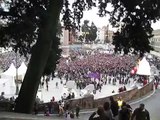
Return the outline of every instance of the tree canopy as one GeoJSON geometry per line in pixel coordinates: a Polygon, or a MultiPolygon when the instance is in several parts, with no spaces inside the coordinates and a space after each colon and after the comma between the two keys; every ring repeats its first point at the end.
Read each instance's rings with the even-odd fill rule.
{"type": "MultiPolygon", "coordinates": [[[[113,43],[115,46],[115,50],[116,52],[120,51],[124,51],[125,55],[129,52],[131,52],[135,54],[142,54],[146,52],[151,52],[149,51],[154,49],[150,46],[150,44],[149,39],[153,36],[152,33],[153,30],[151,26],[152,22],[156,22],[160,17],[160,1],[158,0],[133,0],[129,1],[123,0],[92,0],[82,1],[76,0],[73,4],[73,11],[69,10],[71,14],[66,18],[73,22],[74,25],[78,24],[79,26],[80,20],[83,16],[83,11],[87,9],[88,10],[89,10],[93,7],[97,7],[99,8],[99,12],[98,13],[101,18],[107,14],[109,14],[110,18],[109,20],[110,24],[114,27],[121,27],[119,31],[117,31],[114,35],[113,43]],[[113,7],[113,10],[107,10],[107,8],[109,4],[113,7]]],[[[66,22],[67,25],[70,26],[69,24],[73,24],[70,22],[66,22]]],[[[66,4],[66,6],[68,5],[70,4],[66,4]]]]}
{"type": "Polygon", "coordinates": [[[79,40],[82,41],[83,41],[84,38],[85,42],[84,40],[85,43],[94,42],[97,37],[97,28],[93,22],[92,21],[91,25],[87,25],[89,24],[89,21],[88,20],[84,20],[82,27],[82,32],[83,32],[81,36],[79,36],[79,40]]]}

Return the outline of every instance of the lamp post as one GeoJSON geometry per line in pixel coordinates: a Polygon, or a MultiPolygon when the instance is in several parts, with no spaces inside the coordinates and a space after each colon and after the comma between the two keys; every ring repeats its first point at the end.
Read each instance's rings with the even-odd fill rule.
{"type": "Polygon", "coordinates": [[[17,51],[16,54],[16,77],[15,81],[16,87],[16,94],[17,96],[19,92],[18,79],[18,71],[17,64],[18,66],[17,61],[17,51]]]}

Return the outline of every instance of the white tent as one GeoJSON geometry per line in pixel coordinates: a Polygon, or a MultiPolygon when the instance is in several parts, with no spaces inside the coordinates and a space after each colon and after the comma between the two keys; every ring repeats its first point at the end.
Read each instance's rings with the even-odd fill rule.
{"type": "Polygon", "coordinates": [[[24,77],[26,72],[27,68],[24,62],[23,61],[21,65],[18,69],[18,78],[22,80],[23,80],[24,77]]]}
{"type": "Polygon", "coordinates": [[[146,59],[145,56],[139,63],[138,69],[137,72],[138,75],[151,75],[151,68],[149,63],[146,59]]]}
{"type": "Polygon", "coordinates": [[[10,69],[6,70],[4,73],[1,73],[0,86],[0,92],[1,90],[6,93],[5,94],[5,95],[10,96],[14,95],[15,93],[16,88],[15,81],[14,77],[16,76],[16,69],[13,63],[12,63],[9,68],[10,69]]]}
{"type": "Polygon", "coordinates": [[[8,70],[7,70],[3,73],[1,75],[2,78],[13,77],[17,76],[16,75],[16,69],[13,63],[12,63],[9,68],[8,70]]]}
{"type": "Polygon", "coordinates": [[[7,79],[0,79],[0,93],[3,92],[5,93],[5,97],[9,98],[10,97],[14,96],[16,91],[16,89],[15,82],[13,80],[7,79]]]}

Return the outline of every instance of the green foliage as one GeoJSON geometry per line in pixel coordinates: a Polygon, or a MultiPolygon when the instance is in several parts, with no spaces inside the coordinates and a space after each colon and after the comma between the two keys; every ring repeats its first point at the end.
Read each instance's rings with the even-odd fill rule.
{"type": "MultiPolygon", "coordinates": [[[[40,35],[40,30],[42,30],[45,26],[45,21],[47,21],[47,14],[48,0],[24,0],[26,1],[20,0],[16,0],[18,1],[12,1],[7,4],[8,8],[7,12],[4,8],[1,9],[0,16],[2,20],[3,21],[7,21],[3,23],[5,24],[1,24],[0,29],[0,47],[12,47],[14,51],[18,51],[21,55],[25,55],[27,58],[27,54],[31,54],[33,49],[34,44],[36,43],[38,38],[40,35]]],[[[53,42],[52,49],[45,69],[44,74],[50,74],[55,70],[55,66],[60,56],[60,51],[61,51],[58,46],[60,45],[59,40],[56,36],[52,36],[53,42]]],[[[62,34],[62,27],[60,21],[59,22],[57,26],[57,36],[61,36],[62,34]]]]}
{"type": "Polygon", "coordinates": [[[91,26],[87,25],[89,24],[89,21],[88,20],[84,20],[84,24],[82,25],[82,29],[83,35],[79,36],[79,40],[83,41],[84,38],[86,43],[95,41],[95,40],[97,36],[97,28],[93,22],[92,21],[91,26]]]}
{"type": "Polygon", "coordinates": [[[78,39],[79,41],[83,42],[84,36],[82,35],[80,35],[78,39]]]}
{"type": "Polygon", "coordinates": [[[95,41],[95,40],[97,37],[97,28],[93,22],[92,22],[89,33],[90,37],[90,41],[95,41]]]}
{"type": "MultiPolygon", "coordinates": [[[[151,38],[153,29],[152,28],[150,23],[155,22],[160,19],[160,1],[158,0],[103,0],[105,1],[99,0],[92,0],[82,1],[76,0],[73,4],[73,11],[70,10],[71,15],[66,18],[71,20],[69,21],[73,21],[73,24],[78,26],[79,28],[80,20],[83,16],[83,11],[87,9],[90,9],[95,6],[99,8],[99,16],[103,17],[107,14],[111,15],[110,16],[109,22],[111,23],[113,27],[121,27],[121,29],[118,34],[118,30],[115,34],[114,43],[116,47],[115,50],[118,51],[122,51],[124,50],[126,54],[129,52],[134,51],[133,53],[137,54],[141,54],[147,52],[148,52],[153,49],[150,45],[149,39],[151,38]],[[114,9],[111,11],[107,11],[107,7],[109,3],[111,4],[114,9]],[[124,33],[129,36],[124,36],[124,33]],[[138,34],[138,33],[142,33],[143,34],[138,34]],[[145,46],[142,45],[145,43],[145,46]],[[139,29],[141,30],[136,30],[139,29]],[[122,40],[117,40],[120,39],[122,40]]],[[[72,22],[64,24],[68,24],[67,25],[71,23],[72,22]]],[[[65,14],[65,9],[64,12],[65,14]]]]}
{"type": "Polygon", "coordinates": [[[121,31],[117,32],[114,34],[113,43],[115,46],[115,51],[122,51],[126,54],[130,52],[137,54],[143,55],[143,53],[148,52],[153,49],[150,45],[149,39],[154,36],[152,34],[153,28],[152,30],[151,24],[152,20],[154,22],[159,19],[160,7],[160,2],[157,0],[152,0],[154,1],[148,0],[134,0],[129,1],[121,0],[113,0],[111,3],[115,9],[110,13],[111,17],[110,16],[110,21],[112,25],[117,27],[121,27],[121,31]]]}
{"type": "Polygon", "coordinates": [[[12,48],[16,51],[18,50],[21,54],[26,55],[31,52],[31,49],[33,45],[36,41],[38,36],[40,27],[44,27],[43,21],[45,21],[47,16],[45,16],[46,14],[46,9],[48,5],[48,0],[44,1],[42,0],[36,1],[38,0],[27,0],[25,1],[21,0],[17,0],[15,1],[11,1],[7,3],[8,9],[9,10],[5,10],[3,7],[2,10],[0,13],[1,20],[6,22],[0,27],[0,39],[1,47],[14,47],[12,48]]]}

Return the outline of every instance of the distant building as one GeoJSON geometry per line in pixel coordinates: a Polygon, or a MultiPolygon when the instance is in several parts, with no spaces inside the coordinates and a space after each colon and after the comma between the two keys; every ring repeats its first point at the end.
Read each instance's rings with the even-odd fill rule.
{"type": "Polygon", "coordinates": [[[103,26],[102,28],[98,28],[97,34],[97,38],[96,39],[98,40],[102,43],[104,43],[108,41],[112,42],[113,38],[112,40],[113,35],[113,31],[109,30],[108,26],[103,26]]]}
{"type": "Polygon", "coordinates": [[[62,35],[60,39],[61,45],[64,46],[69,46],[67,45],[72,44],[77,41],[77,37],[75,36],[77,36],[77,32],[75,32],[67,30],[63,27],[62,30],[62,35]]]}
{"type": "Polygon", "coordinates": [[[160,29],[156,30],[153,31],[154,36],[150,39],[151,45],[152,47],[153,45],[154,50],[158,52],[160,52],[160,29]]]}

